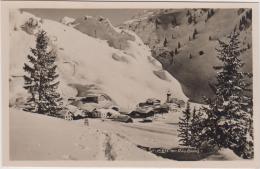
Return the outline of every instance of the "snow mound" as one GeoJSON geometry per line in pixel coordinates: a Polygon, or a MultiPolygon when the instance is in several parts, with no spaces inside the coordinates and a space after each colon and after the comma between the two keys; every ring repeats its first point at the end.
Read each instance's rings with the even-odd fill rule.
{"type": "Polygon", "coordinates": [[[69,26],[73,25],[73,24],[75,20],[76,19],[72,18],[66,16],[61,19],[61,23],[69,26]]]}
{"type": "Polygon", "coordinates": [[[219,153],[224,156],[226,160],[243,160],[235,154],[232,150],[228,149],[221,149],[219,153]]]}
{"type": "Polygon", "coordinates": [[[141,150],[131,143],[126,140],[121,138],[114,134],[106,133],[106,131],[97,130],[91,126],[92,122],[90,122],[90,126],[83,125],[83,121],[69,122],[64,120],[38,114],[36,114],[20,111],[16,109],[10,109],[10,116],[11,121],[10,132],[10,159],[13,160],[68,160],[131,160],[161,160],[161,158],[156,157],[156,156],[141,150]]]}
{"type": "MultiPolygon", "coordinates": [[[[158,71],[163,69],[160,63],[154,59],[151,63],[151,53],[149,48],[145,45],[139,37],[132,32],[126,30],[123,35],[118,33],[109,26],[105,31],[101,31],[104,27],[99,24],[93,24],[98,21],[87,21],[91,23],[76,26],[76,28],[46,19],[44,22],[38,22],[37,29],[42,29],[46,31],[51,40],[51,47],[57,49],[57,61],[60,85],[59,91],[64,99],[78,95],[78,89],[73,86],[79,85],[84,86],[94,86],[99,89],[99,92],[105,93],[111,97],[119,106],[125,109],[131,108],[138,103],[150,98],[157,98],[163,101],[166,100],[166,95],[167,91],[171,91],[176,98],[187,100],[187,98],[183,93],[180,83],[176,79],[167,74],[167,80],[162,79],[154,74],[154,71],[158,71]],[[78,30],[81,26],[88,32],[92,25],[106,37],[114,37],[116,42],[124,39],[125,43],[125,48],[117,49],[109,45],[109,41],[95,38],[78,30]],[[111,36],[114,34],[120,36],[111,36]]],[[[10,50],[10,86],[12,86],[12,90],[10,90],[10,99],[15,100],[18,95],[25,96],[26,92],[23,88],[23,80],[22,76],[25,74],[23,70],[23,63],[27,63],[27,55],[30,54],[30,48],[35,46],[35,33],[30,34],[21,29],[16,30],[10,29],[10,46],[15,47],[15,50],[10,50]]],[[[16,25],[18,28],[31,18],[41,20],[28,13],[16,11],[11,12],[10,27],[16,25]]],[[[79,21],[77,18],[75,22],[79,21]]]]}
{"type": "Polygon", "coordinates": [[[211,155],[205,159],[203,160],[208,160],[212,161],[212,160],[216,161],[220,161],[225,160],[225,161],[234,160],[245,160],[239,157],[231,150],[227,148],[222,148],[220,151],[215,154],[211,155]]]}

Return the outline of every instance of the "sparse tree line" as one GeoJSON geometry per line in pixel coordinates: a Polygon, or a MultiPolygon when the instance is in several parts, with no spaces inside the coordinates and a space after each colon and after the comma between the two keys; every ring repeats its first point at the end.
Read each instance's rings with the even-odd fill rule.
{"type": "MultiPolygon", "coordinates": [[[[190,10],[187,10],[187,11],[186,15],[188,19],[187,20],[188,24],[193,24],[191,23],[196,24],[197,24],[197,19],[196,15],[191,13],[190,10]]],[[[207,15],[205,21],[206,23],[215,13],[214,9],[203,9],[204,13],[205,12],[207,11],[207,15]]]]}
{"type": "Polygon", "coordinates": [[[236,30],[228,36],[228,42],[218,40],[220,46],[216,49],[218,54],[217,57],[223,63],[220,65],[213,68],[218,71],[216,77],[217,81],[213,88],[215,94],[214,98],[204,98],[206,105],[196,111],[195,107],[191,113],[189,102],[187,104],[186,109],[179,121],[179,137],[180,145],[192,147],[199,149],[201,151],[209,151],[218,150],[222,148],[228,148],[234,151],[238,155],[243,158],[249,159],[254,157],[253,126],[253,104],[252,97],[247,93],[251,91],[251,83],[247,81],[249,77],[252,78],[252,74],[240,71],[244,64],[241,60],[240,55],[242,52],[239,39],[238,40],[239,34],[236,30]]]}
{"type": "Polygon", "coordinates": [[[191,23],[197,24],[196,15],[195,14],[191,14],[190,10],[187,10],[186,16],[188,17],[188,21],[187,19],[188,24],[193,24],[191,23]]]}
{"type": "Polygon", "coordinates": [[[207,22],[215,13],[214,9],[209,9],[207,13],[207,18],[206,16],[205,22],[207,22]]]}

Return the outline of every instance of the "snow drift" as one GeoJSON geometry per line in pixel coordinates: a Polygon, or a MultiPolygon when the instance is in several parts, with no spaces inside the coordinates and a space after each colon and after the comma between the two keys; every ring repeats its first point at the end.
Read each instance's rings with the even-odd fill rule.
{"type": "MultiPolygon", "coordinates": [[[[11,124],[10,129],[10,156],[11,160],[89,160],[159,160],[163,160],[163,159],[152,154],[150,154],[138,148],[132,143],[124,139],[109,131],[104,131],[98,130],[90,126],[84,126],[83,122],[77,121],[72,123],[64,120],[38,114],[27,113],[16,109],[10,109],[11,124]]],[[[91,124],[95,122],[91,122],[91,124]]]]}
{"type": "Polygon", "coordinates": [[[151,97],[160,99],[164,101],[168,90],[172,92],[174,97],[184,100],[188,98],[184,95],[179,82],[168,73],[164,71],[160,63],[153,58],[149,48],[143,44],[142,40],[138,36],[131,32],[114,28],[107,19],[95,20],[98,22],[102,22],[97,25],[95,21],[76,26],[78,21],[77,19],[73,22],[74,26],[70,26],[50,20],[38,18],[28,13],[19,11],[11,11],[10,16],[10,105],[15,104],[25,98],[26,92],[23,88],[23,80],[22,76],[25,74],[23,70],[23,65],[27,60],[27,55],[30,54],[30,47],[35,48],[35,35],[38,30],[42,29],[46,31],[51,40],[50,47],[57,49],[57,61],[60,84],[59,89],[64,99],[69,97],[76,96],[80,89],[89,92],[102,92],[108,94],[117,104],[123,108],[130,108],[138,103],[151,97]],[[88,35],[82,31],[83,28],[89,32],[99,28],[103,30],[103,35],[95,38],[88,35]],[[124,42],[124,47],[118,47],[119,42],[124,42]],[[80,88],[74,86],[85,86],[80,88]],[[113,36],[118,38],[108,38],[113,36]],[[160,72],[160,77],[156,72],[160,72]],[[76,29],[82,28],[80,31],[76,29]],[[112,43],[118,45],[111,45],[112,43]]]}

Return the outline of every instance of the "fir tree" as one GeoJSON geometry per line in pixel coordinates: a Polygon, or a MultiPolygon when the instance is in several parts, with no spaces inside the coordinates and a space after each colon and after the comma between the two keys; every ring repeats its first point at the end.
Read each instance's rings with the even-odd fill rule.
{"type": "Polygon", "coordinates": [[[178,42],[178,48],[182,47],[181,46],[180,42],[178,42]]]}
{"type": "Polygon", "coordinates": [[[175,49],[175,55],[179,54],[178,53],[178,49],[176,47],[175,49]]]}
{"type": "Polygon", "coordinates": [[[178,134],[180,145],[185,146],[190,146],[191,144],[191,139],[190,126],[191,114],[190,109],[190,105],[188,101],[186,107],[185,111],[183,111],[183,116],[179,118],[179,124],[178,122],[179,127],[178,130],[179,134],[178,134]]]}
{"type": "Polygon", "coordinates": [[[209,10],[207,14],[207,19],[205,20],[208,20],[211,16],[211,14],[209,10]]]}
{"type": "Polygon", "coordinates": [[[212,17],[215,13],[214,9],[211,9],[210,11],[211,15],[210,13],[211,17],[212,17]]]}
{"type": "Polygon", "coordinates": [[[197,22],[195,14],[194,13],[193,19],[193,23],[196,24],[197,24],[197,22]]]}
{"type": "Polygon", "coordinates": [[[58,89],[59,82],[55,81],[58,76],[56,72],[57,65],[55,65],[56,55],[55,49],[48,51],[48,47],[49,39],[47,36],[45,31],[41,31],[37,34],[36,43],[36,48],[31,48],[31,53],[34,55],[28,55],[27,57],[30,63],[30,64],[24,63],[24,70],[29,74],[24,76],[25,84],[24,82],[24,87],[31,95],[27,101],[25,110],[33,112],[42,114],[55,115],[55,113],[61,109],[61,97],[56,91],[57,87],[58,89]]]}
{"type": "Polygon", "coordinates": [[[190,14],[190,11],[188,9],[186,15],[187,16],[191,15],[190,14]]]}
{"type": "Polygon", "coordinates": [[[94,37],[96,38],[97,37],[97,33],[95,28],[94,33],[94,37]]]}
{"type": "Polygon", "coordinates": [[[171,57],[173,58],[174,56],[174,51],[172,50],[169,52],[171,57]]]}
{"type": "Polygon", "coordinates": [[[251,46],[248,42],[247,47],[248,50],[249,48],[250,50],[251,46]]]}
{"type": "Polygon", "coordinates": [[[205,131],[204,136],[210,139],[211,143],[220,147],[230,148],[236,153],[245,158],[252,158],[252,146],[253,142],[249,142],[248,139],[251,117],[249,111],[244,109],[245,105],[250,108],[250,98],[246,94],[246,92],[251,90],[249,88],[251,84],[246,80],[252,77],[252,74],[239,71],[244,65],[240,58],[241,50],[238,32],[234,31],[228,37],[228,41],[219,41],[219,48],[216,49],[218,54],[217,57],[222,63],[222,65],[213,67],[217,70],[217,82],[215,85],[216,90],[215,93],[215,99],[206,99],[207,103],[209,104],[209,108],[204,108],[205,112],[206,112],[208,117],[205,122],[207,127],[208,126],[212,129],[205,131]]]}
{"type": "Polygon", "coordinates": [[[242,31],[243,27],[242,20],[240,18],[239,25],[239,30],[242,31]]]}
{"type": "Polygon", "coordinates": [[[157,30],[158,28],[158,26],[160,23],[157,17],[155,20],[155,26],[157,30]]]}
{"type": "Polygon", "coordinates": [[[202,131],[204,127],[203,126],[202,120],[203,118],[202,119],[203,114],[202,114],[200,109],[198,110],[197,111],[195,107],[194,106],[193,112],[191,118],[191,123],[190,127],[191,135],[191,146],[196,148],[200,149],[200,147],[202,143],[201,141],[202,139],[200,138],[201,132],[202,131]]]}
{"type": "Polygon", "coordinates": [[[196,108],[194,107],[191,118],[191,123],[190,127],[191,135],[191,143],[192,147],[196,147],[195,144],[196,144],[195,140],[197,131],[196,130],[196,108]]]}
{"type": "Polygon", "coordinates": [[[195,39],[197,34],[198,34],[197,29],[195,27],[193,34],[193,39],[195,39]]]}
{"type": "Polygon", "coordinates": [[[175,16],[174,15],[171,23],[173,26],[176,25],[177,25],[177,21],[175,16]]]}
{"type": "Polygon", "coordinates": [[[252,20],[252,9],[251,9],[247,11],[246,14],[246,18],[252,20]]]}
{"type": "Polygon", "coordinates": [[[163,43],[163,46],[166,47],[167,47],[168,42],[166,36],[165,39],[163,43]]]}
{"type": "Polygon", "coordinates": [[[192,16],[190,15],[188,18],[188,23],[191,24],[193,20],[192,16]]]}
{"type": "Polygon", "coordinates": [[[190,53],[189,55],[189,59],[192,59],[193,57],[190,53]]]}

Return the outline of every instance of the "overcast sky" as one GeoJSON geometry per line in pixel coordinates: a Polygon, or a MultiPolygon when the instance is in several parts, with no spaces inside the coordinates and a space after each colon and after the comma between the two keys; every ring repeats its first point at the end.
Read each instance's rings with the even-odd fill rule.
{"type": "Polygon", "coordinates": [[[65,16],[71,17],[74,18],[81,17],[86,15],[95,16],[103,16],[109,19],[112,23],[112,24],[116,26],[124,22],[124,21],[128,20],[133,16],[139,12],[143,11],[143,9],[23,9],[39,17],[46,18],[44,19],[49,19],[58,21],[65,16]]]}

